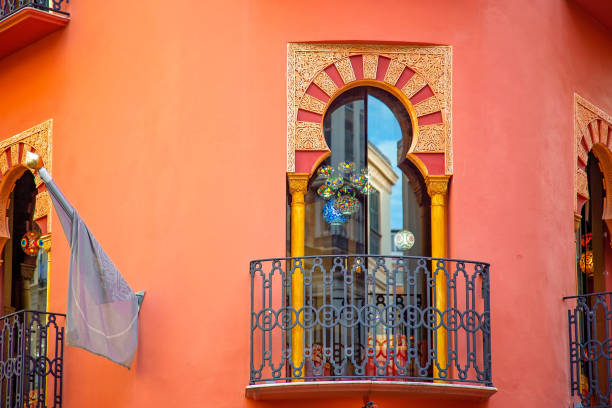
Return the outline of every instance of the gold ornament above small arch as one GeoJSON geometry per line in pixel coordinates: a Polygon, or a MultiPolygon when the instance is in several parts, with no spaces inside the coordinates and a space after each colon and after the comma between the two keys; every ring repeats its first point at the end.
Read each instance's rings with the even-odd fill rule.
{"type": "Polygon", "coordinates": [[[287,112],[287,172],[307,172],[311,170],[296,162],[296,152],[305,158],[309,153],[309,161],[316,161],[315,151],[323,154],[329,150],[323,135],[322,120],[328,107],[335,98],[346,90],[361,85],[374,86],[387,90],[403,103],[411,117],[413,123],[412,142],[407,151],[407,156],[424,175],[451,175],[453,171],[452,140],[452,48],[447,46],[290,43],[288,47],[287,112]]]}

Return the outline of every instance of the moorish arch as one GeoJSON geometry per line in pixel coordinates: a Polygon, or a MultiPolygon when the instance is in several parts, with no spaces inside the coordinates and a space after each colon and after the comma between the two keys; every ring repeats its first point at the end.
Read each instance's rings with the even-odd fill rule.
{"type": "Polygon", "coordinates": [[[325,141],[322,124],[325,113],[333,101],[346,90],[360,86],[374,86],[389,92],[403,104],[410,116],[413,128],[410,146],[402,146],[406,157],[417,167],[424,177],[431,175],[451,176],[453,170],[452,147],[452,77],[451,73],[452,53],[450,46],[419,46],[339,44],[318,44],[302,43],[288,45],[288,87],[287,124],[288,136],[287,173],[311,173],[330,152],[325,141]]]}
{"type": "MultiPolygon", "coordinates": [[[[52,125],[52,120],[49,120],[7,139],[0,141],[0,254],[6,243],[11,237],[7,213],[10,203],[10,195],[18,179],[27,171],[32,171],[25,166],[25,157],[27,152],[32,152],[39,155],[48,171],[51,171],[52,125]]],[[[39,176],[35,175],[34,179],[37,192],[34,210],[33,220],[41,229],[43,239],[50,247],[51,221],[50,211],[51,205],[50,197],[45,185],[39,176]]]]}
{"type": "Polygon", "coordinates": [[[599,108],[578,95],[574,94],[574,108],[575,120],[574,131],[576,143],[575,202],[575,220],[579,220],[582,207],[589,199],[588,185],[586,168],[589,152],[593,153],[598,160],[603,179],[604,186],[606,194],[603,205],[603,220],[606,224],[609,231],[612,231],[612,117],[599,108]]]}
{"type": "MultiPolygon", "coordinates": [[[[305,196],[311,176],[317,168],[331,153],[324,134],[323,121],[333,102],[347,91],[359,87],[373,87],[381,89],[399,101],[409,116],[408,132],[402,132],[402,138],[398,144],[398,168],[410,168],[406,175],[414,174],[412,168],[421,175],[429,197],[430,254],[434,258],[447,258],[447,221],[446,208],[449,179],[453,171],[452,138],[452,49],[448,46],[434,46],[294,43],[288,45],[287,99],[287,174],[290,199],[290,257],[299,258],[305,256],[305,196]]],[[[296,311],[304,306],[302,272],[298,268],[292,278],[292,306],[296,311]]],[[[446,310],[446,279],[441,273],[436,276],[436,309],[446,310]]],[[[302,330],[294,327],[292,341],[294,366],[300,366],[302,361],[302,330]]],[[[447,339],[445,330],[441,329],[435,334],[440,366],[446,366],[447,339]]],[[[439,375],[434,368],[434,377],[439,375]]]]}

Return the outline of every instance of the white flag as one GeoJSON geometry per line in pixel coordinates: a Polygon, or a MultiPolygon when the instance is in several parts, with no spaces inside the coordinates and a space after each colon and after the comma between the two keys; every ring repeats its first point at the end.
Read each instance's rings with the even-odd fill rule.
{"type": "Polygon", "coordinates": [[[109,359],[128,368],[132,363],[137,346],[139,304],[137,297],[108,256],[96,240],[76,211],[63,196],[45,169],[41,167],[38,171],[47,187],[71,248],[67,310],[67,344],[84,349],[109,359]]]}

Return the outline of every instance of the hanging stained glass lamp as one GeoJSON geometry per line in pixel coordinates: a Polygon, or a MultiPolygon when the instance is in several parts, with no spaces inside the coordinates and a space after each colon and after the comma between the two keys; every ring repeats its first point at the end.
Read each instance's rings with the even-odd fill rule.
{"type": "Polygon", "coordinates": [[[398,249],[403,251],[408,250],[412,248],[415,242],[414,234],[410,231],[406,230],[400,230],[395,234],[394,241],[395,245],[398,249]]]}
{"type": "Polygon", "coordinates": [[[42,245],[42,240],[39,239],[40,236],[41,235],[33,231],[30,231],[25,233],[21,240],[20,244],[22,249],[25,254],[31,256],[35,256],[38,252],[42,245]]]}
{"type": "Polygon", "coordinates": [[[586,252],[581,255],[579,263],[581,272],[586,274],[590,276],[593,275],[594,271],[593,254],[592,250],[587,250],[586,252]]]}
{"type": "Polygon", "coordinates": [[[317,194],[322,198],[327,201],[323,207],[322,214],[326,222],[332,225],[340,225],[346,222],[348,217],[358,212],[361,207],[360,199],[370,193],[373,188],[368,180],[368,172],[366,168],[356,168],[355,163],[351,161],[342,161],[334,168],[328,165],[321,166],[317,171],[317,176],[322,179],[322,184],[317,190],[317,194]]]}
{"type": "Polygon", "coordinates": [[[346,219],[342,213],[337,209],[335,205],[336,199],[331,199],[326,202],[323,208],[322,212],[323,218],[324,216],[325,221],[332,225],[341,225],[345,223],[346,219]]]}

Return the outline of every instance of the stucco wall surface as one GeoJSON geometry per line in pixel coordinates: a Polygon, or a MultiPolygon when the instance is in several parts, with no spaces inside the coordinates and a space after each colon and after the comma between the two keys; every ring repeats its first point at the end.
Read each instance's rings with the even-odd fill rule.
{"type": "MultiPolygon", "coordinates": [[[[361,399],[256,403],[243,398],[249,374],[249,295],[248,262],[252,259],[285,255],[286,49],[288,42],[431,43],[453,45],[454,176],[451,180],[449,218],[450,256],[491,262],[493,379],[500,391],[489,400],[488,407],[567,407],[569,402],[566,309],[561,296],[574,294],[573,191],[573,92],[612,113],[612,34],[566,0],[533,0],[325,1],[235,0],[230,2],[96,1],[72,0],[68,27],[0,61],[0,138],[7,138],[47,119],[54,118],[53,176],[135,290],[148,290],[140,319],[140,343],[136,362],[130,371],[78,349],[66,349],[64,395],[65,407],[162,407],[177,406],[254,407],[283,406],[360,407],[361,399]]],[[[51,277],[51,310],[64,312],[69,250],[55,217],[51,277]]],[[[377,401],[381,407],[422,406],[421,402],[386,398],[377,401]]],[[[448,402],[428,403],[430,407],[449,406],[448,402]]]]}

